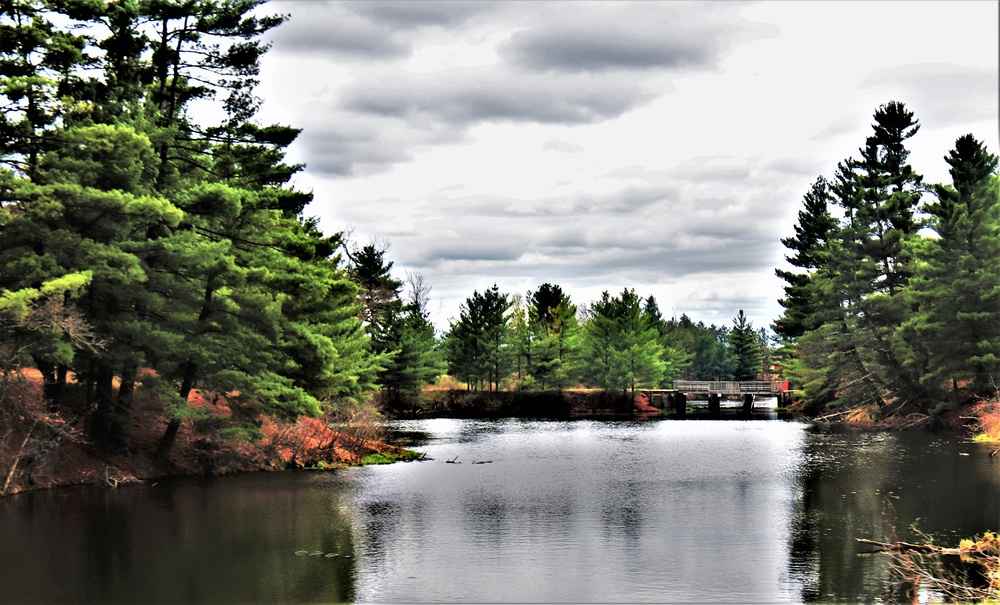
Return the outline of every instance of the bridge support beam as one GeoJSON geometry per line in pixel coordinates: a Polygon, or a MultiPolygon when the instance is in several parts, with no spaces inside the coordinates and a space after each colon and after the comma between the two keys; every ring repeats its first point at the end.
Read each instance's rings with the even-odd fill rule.
{"type": "Polygon", "coordinates": [[[717,394],[710,394],[709,396],[708,403],[709,413],[712,418],[717,418],[721,416],[721,395],[717,394]]]}
{"type": "Polygon", "coordinates": [[[678,391],[671,396],[671,401],[674,412],[674,418],[679,419],[685,419],[686,417],[687,398],[685,394],[678,391]]]}
{"type": "Polygon", "coordinates": [[[755,398],[755,395],[751,393],[747,393],[743,395],[743,406],[742,410],[744,416],[749,418],[752,417],[755,398]]]}

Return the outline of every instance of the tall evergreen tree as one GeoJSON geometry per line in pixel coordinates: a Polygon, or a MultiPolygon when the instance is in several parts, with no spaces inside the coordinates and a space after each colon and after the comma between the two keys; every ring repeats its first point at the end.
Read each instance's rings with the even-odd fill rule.
{"type": "Polygon", "coordinates": [[[929,389],[949,388],[954,392],[953,405],[960,399],[959,384],[969,382],[968,393],[981,396],[995,393],[1000,373],[1000,220],[1000,183],[996,175],[998,159],[970,134],[959,138],[945,160],[951,168],[952,186],[935,186],[937,202],[928,206],[931,227],[940,237],[920,239],[911,249],[921,260],[908,297],[916,311],[899,330],[897,344],[911,369],[920,374],[922,383],[929,389]]]}
{"type": "Polygon", "coordinates": [[[619,297],[612,297],[606,292],[591,305],[591,315],[584,325],[585,337],[585,376],[588,381],[602,389],[631,394],[634,398],[635,390],[643,388],[657,388],[662,383],[667,366],[663,358],[663,349],[658,341],[659,333],[657,329],[643,312],[641,300],[633,290],[625,289],[619,297]]]}
{"type": "Polygon", "coordinates": [[[580,345],[580,328],[576,316],[577,308],[558,285],[546,283],[529,295],[528,320],[528,329],[530,340],[530,351],[529,372],[540,388],[552,388],[561,389],[568,385],[575,377],[575,364],[580,345]]]}
{"type": "Polygon", "coordinates": [[[446,348],[450,373],[466,382],[470,388],[485,389],[497,391],[510,373],[512,359],[509,343],[508,311],[511,305],[509,296],[500,292],[495,284],[480,294],[477,290],[460,306],[460,318],[451,324],[446,340],[446,348]]]}
{"type": "Polygon", "coordinates": [[[816,327],[815,302],[815,293],[810,275],[827,264],[829,249],[828,240],[837,226],[836,219],[831,215],[829,207],[831,202],[828,182],[821,175],[814,183],[803,199],[803,209],[798,212],[798,223],[794,226],[795,236],[781,239],[783,245],[794,253],[785,257],[790,264],[804,272],[794,272],[776,269],[776,274],[789,284],[784,287],[785,297],[778,302],[786,309],[782,316],[775,324],[775,332],[787,339],[793,339],[816,327]]]}
{"type": "Polygon", "coordinates": [[[0,14],[0,127],[0,161],[28,177],[35,176],[41,155],[53,144],[52,136],[62,117],[73,109],[71,100],[68,104],[62,93],[76,80],[75,71],[94,62],[84,52],[86,37],[56,26],[52,20],[65,17],[53,9],[54,3],[37,0],[8,0],[0,14]]]}
{"type": "Polygon", "coordinates": [[[402,282],[392,277],[391,272],[394,263],[386,259],[388,247],[374,242],[348,253],[351,262],[348,270],[351,277],[359,287],[359,305],[361,309],[361,319],[368,333],[374,338],[380,338],[390,315],[398,314],[402,305],[400,297],[402,282]]]}
{"type": "Polygon", "coordinates": [[[735,379],[742,381],[756,380],[762,369],[762,352],[758,334],[741,309],[733,321],[733,326],[728,336],[728,343],[736,360],[734,375],[735,379]]]}
{"type": "Polygon", "coordinates": [[[850,159],[840,163],[828,189],[831,201],[840,208],[840,224],[829,233],[822,257],[804,259],[810,264],[819,259],[820,265],[810,275],[808,284],[811,308],[801,325],[809,331],[797,341],[802,354],[799,380],[805,385],[807,397],[815,402],[874,403],[882,407],[888,394],[912,402],[925,400],[915,373],[906,368],[892,348],[893,335],[906,317],[906,305],[900,296],[914,270],[906,242],[916,237],[920,224],[915,212],[922,193],[921,179],[906,162],[908,153],[904,143],[918,131],[919,124],[901,102],[892,101],[875,111],[874,134],[867,138],[860,160],[850,159]]]}

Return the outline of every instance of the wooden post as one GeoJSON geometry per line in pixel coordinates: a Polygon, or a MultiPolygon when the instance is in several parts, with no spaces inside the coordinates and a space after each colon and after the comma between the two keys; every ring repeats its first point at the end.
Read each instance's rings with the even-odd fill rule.
{"type": "Polygon", "coordinates": [[[685,394],[681,392],[673,393],[672,399],[672,403],[674,411],[674,418],[679,419],[686,419],[686,409],[687,399],[685,394]]]}
{"type": "Polygon", "coordinates": [[[746,393],[743,397],[743,415],[748,418],[752,418],[754,402],[755,398],[754,394],[750,393],[746,393]]]}
{"type": "Polygon", "coordinates": [[[717,418],[721,416],[721,395],[717,394],[709,394],[709,413],[711,418],[717,418]]]}

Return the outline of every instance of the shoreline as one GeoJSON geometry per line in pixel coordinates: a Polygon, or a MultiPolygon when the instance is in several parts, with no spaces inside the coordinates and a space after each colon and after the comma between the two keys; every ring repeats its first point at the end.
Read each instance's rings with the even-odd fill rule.
{"type": "MultiPolygon", "coordinates": [[[[157,468],[150,460],[167,421],[151,411],[157,406],[137,406],[126,450],[112,452],[100,450],[85,436],[79,416],[66,409],[66,415],[43,412],[40,395],[31,409],[34,423],[48,423],[61,429],[59,440],[40,455],[21,455],[15,459],[8,458],[11,442],[26,443],[29,435],[8,433],[0,467],[0,497],[60,487],[85,486],[122,487],[170,477],[191,476],[214,476],[299,469],[329,470],[367,464],[383,464],[415,459],[420,455],[398,444],[386,442],[382,419],[369,415],[351,425],[332,418],[300,418],[295,424],[282,424],[264,416],[259,419],[264,438],[254,443],[224,440],[188,421],[182,425],[177,444],[166,464],[157,468]]],[[[671,419],[670,414],[619,393],[569,388],[563,391],[499,392],[490,393],[455,390],[426,390],[417,401],[395,406],[379,405],[385,420],[434,418],[466,418],[487,419],[510,418],[565,420],[644,420],[671,419]]],[[[1000,444],[1000,401],[992,400],[964,406],[936,417],[890,416],[878,418],[874,409],[855,408],[813,418],[800,413],[778,420],[811,422],[824,431],[968,431],[970,439],[1000,444]]],[[[197,405],[215,407],[213,413],[223,417],[227,411],[200,394],[197,405]]],[[[707,417],[692,413],[689,420],[707,417]]]]}

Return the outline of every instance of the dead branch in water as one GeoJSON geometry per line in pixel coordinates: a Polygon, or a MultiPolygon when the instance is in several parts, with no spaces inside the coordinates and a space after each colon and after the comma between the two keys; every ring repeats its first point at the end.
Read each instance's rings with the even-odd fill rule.
{"type": "Polygon", "coordinates": [[[815,418],[814,421],[819,422],[825,422],[837,418],[844,416],[852,412],[855,408],[850,408],[852,409],[843,410],[819,417],[815,418]]]}
{"type": "Polygon", "coordinates": [[[915,552],[948,555],[960,555],[961,551],[957,548],[946,548],[931,544],[916,544],[899,541],[890,543],[860,538],[856,538],[856,543],[874,546],[878,547],[878,552],[904,552],[908,551],[915,552]]]}
{"type": "Polygon", "coordinates": [[[903,582],[911,587],[922,586],[944,595],[949,601],[962,602],[992,602],[1000,592],[1000,540],[995,533],[988,532],[974,539],[962,540],[958,548],[948,548],[937,546],[930,542],[917,544],[900,541],[886,542],[856,538],[857,543],[875,547],[890,558],[890,566],[903,582]],[[968,570],[944,564],[942,556],[958,556],[961,562],[974,565],[981,572],[983,580],[973,580],[968,570]]]}

